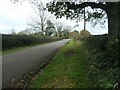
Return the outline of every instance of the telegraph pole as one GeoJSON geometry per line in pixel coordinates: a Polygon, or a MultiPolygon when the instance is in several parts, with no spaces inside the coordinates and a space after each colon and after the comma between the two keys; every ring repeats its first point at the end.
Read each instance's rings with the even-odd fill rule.
{"type": "Polygon", "coordinates": [[[85,11],[85,6],[84,9],[84,33],[83,37],[85,37],[85,33],[86,27],[86,22],[85,11]]]}
{"type": "Polygon", "coordinates": [[[86,30],[86,21],[85,18],[86,20],[85,13],[85,7],[84,9],[84,30],[86,30]]]}

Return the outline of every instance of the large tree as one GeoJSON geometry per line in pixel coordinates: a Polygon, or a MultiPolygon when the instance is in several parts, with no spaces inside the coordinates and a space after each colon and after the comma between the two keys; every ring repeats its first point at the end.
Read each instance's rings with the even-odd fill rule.
{"type": "MultiPolygon", "coordinates": [[[[83,9],[84,8],[89,6],[90,7],[93,9],[99,9],[97,8],[101,9],[107,13],[108,21],[108,27],[109,31],[108,31],[110,38],[118,38],[118,37],[120,34],[120,32],[118,28],[119,24],[118,26],[119,22],[119,14],[120,14],[119,10],[119,6],[120,6],[118,2],[97,2],[99,1],[95,2],[78,2],[81,0],[75,0],[75,2],[51,2],[47,4],[48,12],[49,10],[52,14],[53,12],[55,16],[59,18],[61,18],[63,16],[67,17],[65,18],[69,18],[73,19],[79,16],[81,12],[83,9]]],[[[100,17],[100,13],[93,13],[96,15],[99,17],[100,17]]]]}
{"type": "MultiPolygon", "coordinates": [[[[81,18],[81,13],[83,13],[83,9],[86,7],[91,7],[93,9],[101,9],[102,11],[93,12],[93,14],[88,14],[88,17],[93,18],[91,17],[96,17],[92,20],[94,21],[96,18],[100,18],[102,19],[97,19],[99,23],[101,21],[105,14],[103,13],[104,11],[107,15],[108,23],[108,30],[109,40],[109,44],[107,48],[109,48],[106,50],[108,50],[110,58],[113,58],[111,59],[115,62],[118,62],[118,66],[120,66],[120,61],[119,63],[120,57],[119,59],[120,49],[120,22],[119,24],[120,16],[120,3],[118,2],[98,2],[101,0],[94,2],[80,2],[84,0],[71,0],[72,2],[69,1],[65,2],[56,2],[58,1],[47,3],[48,12],[49,11],[54,14],[57,18],[60,18],[64,16],[69,19],[69,18],[72,19],[76,19],[80,16],[81,18]]],[[[64,1],[66,0],[62,0],[64,1]]]]}
{"type": "Polygon", "coordinates": [[[40,0],[36,0],[32,1],[33,0],[30,1],[33,6],[33,8],[35,12],[34,14],[36,14],[30,18],[32,19],[30,20],[33,20],[29,23],[28,24],[32,30],[34,30],[36,33],[41,32],[41,35],[44,35],[45,33],[45,28],[47,24],[47,20],[51,17],[48,15],[47,9],[46,11],[45,6],[40,0]]]}

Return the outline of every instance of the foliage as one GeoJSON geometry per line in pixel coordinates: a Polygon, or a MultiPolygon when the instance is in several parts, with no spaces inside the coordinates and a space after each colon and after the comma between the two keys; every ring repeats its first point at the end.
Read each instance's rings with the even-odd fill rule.
{"type": "Polygon", "coordinates": [[[80,33],[78,37],[79,40],[82,40],[90,36],[91,35],[89,31],[85,30],[81,30],[83,31],[80,31],[80,33]]]}
{"type": "Polygon", "coordinates": [[[103,51],[107,49],[108,39],[108,35],[106,34],[102,35],[93,35],[95,36],[92,35],[88,37],[85,38],[85,40],[90,46],[88,47],[99,49],[97,50],[103,51]]]}
{"type": "Polygon", "coordinates": [[[81,0],[77,0],[73,2],[69,1],[65,2],[61,2],[58,1],[47,3],[47,7],[48,11],[49,11],[55,15],[57,17],[55,18],[60,18],[65,16],[67,19],[72,19],[77,21],[77,22],[84,18],[84,8],[86,7],[85,11],[86,13],[86,17],[85,21],[87,21],[92,22],[90,23],[94,26],[97,24],[101,24],[99,25],[104,26],[105,21],[106,23],[106,18],[107,16],[105,11],[104,10],[105,4],[101,2],[95,3],[97,2],[88,2],[88,3],[81,0]],[[82,2],[79,2],[80,1],[82,2]],[[100,6],[102,7],[99,7],[100,6]]]}
{"type": "Polygon", "coordinates": [[[88,50],[89,53],[88,54],[89,58],[88,56],[88,61],[89,65],[91,65],[89,72],[89,76],[90,75],[92,80],[95,82],[97,87],[108,88],[113,88],[113,87],[117,81],[117,83],[120,83],[119,74],[120,74],[120,70],[118,66],[118,56],[119,58],[118,52],[116,48],[118,48],[117,45],[116,41],[111,44],[108,41],[108,35],[98,35],[96,36],[92,36],[88,37],[85,41],[86,41],[86,43],[88,50]]]}
{"type": "Polygon", "coordinates": [[[56,37],[52,37],[48,36],[44,37],[38,37],[27,35],[8,35],[2,34],[2,50],[4,50],[14,48],[26,46],[38,44],[49,42],[58,40],[61,38],[56,37]]]}
{"type": "Polygon", "coordinates": [[[78,39],[79,33],[77,30],[73,30],[75,31],[69,33],[69,37],[71,37],[75,39],[78,39]]]}
{"type": "Polygon", "coordinates": [[[83,9],[87,8],[88,10],[86,11],[87,15],[85,16],[87,16],[85,20],[86,22],[86,20],[91,22],[95,24],[93,24],[94,27],[97,23],[101,23],[99,24],[104,25],[105,21],[105,19],[108,19],[108,28],[109,40],[112,40],[114,37],[117,38],[120,36],[119,23],[119,18],[120,20],[119,15],[120,17],[119,9],[120,3],[118,2],[101,2],[98,0],[99,1],[94,1],[88,0],[88,2],[85,2],[85,0],[74,0],[70,1],[66,0],[64,0],[69,2],[60,2],[56,0],[54,1],[56,2],[53,2],[47,3],[47,8],[49,12],[53,13],[56,17],[57,18],[66,17],[68,19],[79,20],[81,19],[83,15],[81,14],[84,14],[84,10],[83,9]],[[90,8],[94,10],[93,11],[91,10],[89,11],[90,8]]]}
{"type": "Polygon", "coordinates": [[[55,27],[53,23],[49,20],[47,20],[47,26],[45,32],[45,33],[47,36],[51,36],[54,32],[55,31],[55,27]]]}
{"type": "Polygon", "coordinates": [[[76,30],[74,30],[74,31],[69,33],[69,37],[73,38],[77,40],[84,40],[91,36],[90,32],[86,30],[84,30],[80,31],[80,34],[79,31],[76,30]]]}

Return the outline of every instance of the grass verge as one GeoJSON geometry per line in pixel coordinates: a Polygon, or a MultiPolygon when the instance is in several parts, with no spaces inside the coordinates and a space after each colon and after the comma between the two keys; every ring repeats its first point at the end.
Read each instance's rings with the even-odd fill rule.
{"type": "Polygon", "coordinates": [[[31,82],[33,82],[28,86],[31,88],[93,88],[94,86],[92,82],[89,79],[88,75],[87,75],[89,68],[86,61],[86,57],[84,43],[73,40],[71,40],[68,44],[61,48],[61,49],[53,58],[53,59],[48,66],[43,69],[37,76],[35,76],[31,82]]]}

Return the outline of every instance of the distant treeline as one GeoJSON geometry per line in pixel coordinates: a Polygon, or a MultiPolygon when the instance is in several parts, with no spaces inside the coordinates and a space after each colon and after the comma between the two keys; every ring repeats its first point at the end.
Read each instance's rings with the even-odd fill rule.
{"type": "Polygon", "coordinates": [[[45,43],[48,42],[56,41],[62,39],[58,37],[46,36],[42,36],[38,37],[27,35],[10,35],[2,34],[2,50],[13,49],[11,48],[21,47],[28,46],[32,45],[45,43]]]}

